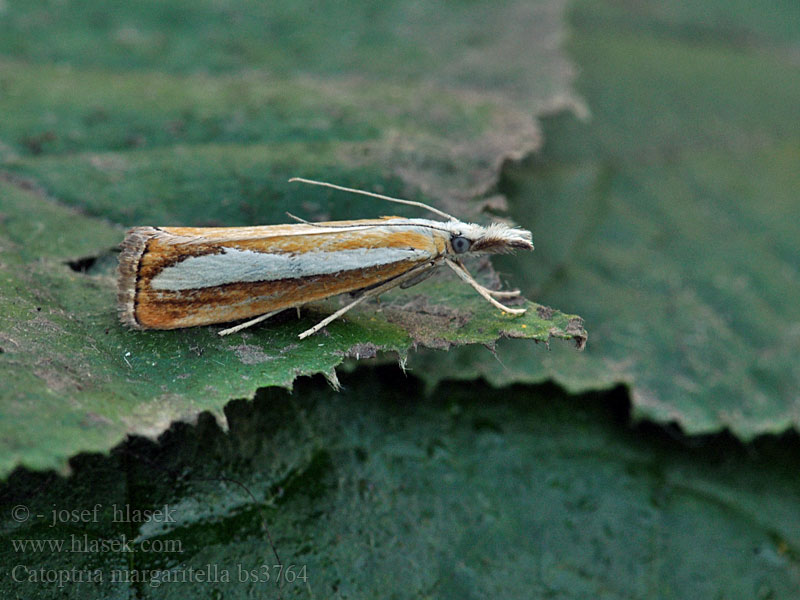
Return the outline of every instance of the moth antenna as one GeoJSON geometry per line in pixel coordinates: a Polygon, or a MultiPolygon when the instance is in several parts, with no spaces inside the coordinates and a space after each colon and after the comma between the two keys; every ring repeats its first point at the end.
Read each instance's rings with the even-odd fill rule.
{"type": "Polygon", "coordinates": [[[374,225],[337,225],[318,223],[309,221],[299,217],[287,211],[285,214],[290,218],[299,222],[310,226],[328,229],[338,228],[339,229],[358,229],[368,227],[374,227],[374,225]]]}
{"type": "Polygon", "coordinates": [[[314,223],[312,223],[289,212],[286,212],[286,215],[290,218],[301,223],[310,225],[314,225],[314,223]]]}
{"type": "Polygon", "coordinates": [[[457,222],[456,218],[440,210],[421,202],[395,198],[371,192],[341,186],[334,184],[297,177],[293,177],[288,180],[290,182],[300,182],[339,190],[377,198],[397,203],[424,208],[438,215],[457,222]]]}

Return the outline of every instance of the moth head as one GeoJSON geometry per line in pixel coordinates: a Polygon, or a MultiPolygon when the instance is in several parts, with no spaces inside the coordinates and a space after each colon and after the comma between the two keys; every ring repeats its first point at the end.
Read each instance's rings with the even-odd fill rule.
{"type": "Polygon", "coordinates": [[[446,222],[446,228],[450,235],[447,247],[447,254],[454,255],[489,253],[508,253],[518,250],[533,250],[532,237],[530,231],[498,223],[493,223],[487,226],[456,221],[446,222]]]}

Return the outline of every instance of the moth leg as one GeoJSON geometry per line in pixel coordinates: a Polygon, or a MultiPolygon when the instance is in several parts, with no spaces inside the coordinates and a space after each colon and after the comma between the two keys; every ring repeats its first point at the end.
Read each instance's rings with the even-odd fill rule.
{"type": "Polygon", "coordinates": [[[515,298],[521,296],[521,291],[519,290],[503,291],[493,290],[483,287],[492,297],[497,298],[515,298]]]}
{"type": "Polygon", "coordinates": [[[303,332],[298,335],[299,339],[304,339],[309,336],[312,335],[336,319],[344,314],[370,296],[369,294],[364,294],[352,302],[324,319],[311,328],[303,332]]]}
{"type": "MultiPolygon", "coordinates": [[[[521,290],[516,290],[505,291],[499,290],[493,290],[482,285],[473,279],[473,282],[494,298],[516,298],[521,296],[521,290]]],[[[464,264],[458,260],[451,261],[454,263],[464,271],[468,273],[464,264]]]]}
{"type": "Polygon", "coordinates": [[[217,332],[219,336],[225,336],[242,330],[252,326],[265,320],[283,311],[285,309],[281,309],[269,312],[250,320],[232,327],[217,332]]]}
{"type": "MultiPolygon", "coordinates": [[[[521,291],[517,290],[503,291],[490,289],[482,285],[475,281],[479,286],[494,298],[516,298],[521,295],[521,291]]],[[[452,261],[457,264],[460,268],[466,271],[466,267],[462,262],[458,260],[452,261]]]]}
{"type": "Polygon", "coordinates": [[[500,303],[491,295],[489,290],[477,282],[466,270],[464,266],[445,257],[446,264],[463,280],[473,287],[479,294],[496,307],[505,312],[512,314],[524,314],[527,310],[523,308],[520,309],[508,307],[500,303]]]}
{"type": "Polygon", "coordinates": [[[407,280],[400,284],[401,289],[406,289],[416,285],[426,280],[433,275],[435,271],[432,269],[428,269],[407,280]]]}
{"type": "MultiPolygon", "coordinates": [[[[476,280],[475,284],[476,283],[494,298],[516,298],[521,295],[521,291],[517,290],[503,291],[490,289],[480,284],[476,280]]],[[[457,260],[454,260],[455,263],[465,271],[466,271],[466,268],[462,262],[457,260]]]]}
{"type": "Polygon", "coordinates": [[[396,287],[407,281],[411,280],[428,270],[432,270],[436,263],[426,263],[426,264],[415,267],[405,273],[398,276],[384,283],[365,291],[364,293],[350,303],[338,310],[321,321],[311,328],[299,334],[298,338],[303,339],[317,332],[368,298],[375,297],[396,287]]]}

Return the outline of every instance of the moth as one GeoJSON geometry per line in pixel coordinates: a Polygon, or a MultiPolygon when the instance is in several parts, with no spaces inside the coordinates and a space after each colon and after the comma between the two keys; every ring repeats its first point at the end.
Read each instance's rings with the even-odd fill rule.
{"type": "Polygon", "coordinates": [[[118,307],[121,321],[130,328],[163,330],[248,320],[217,332],[225,336],[256,324],[284,310],[349,292],[353,296],[350,302],[298,336],[302,339],[314,334],[361,303],[397,287],[407,288],[425,279],[439,266],[446,265],[494,306],[509,314],[523,314],[525,309],[506,306],[497,300],[518,297],[519,291],[496,291],[479,284],[461,263],[463,256],[534,249],[530,231],[496,222],[486,226],[463,222],[427,204],[302,178],[289,180],[321,186],[427,209],[446,221],[399,217],[311,223],[290,214],[293,224],[241,227],[136,227],[128,231],[121,247],[118,274],[118,307]]]}

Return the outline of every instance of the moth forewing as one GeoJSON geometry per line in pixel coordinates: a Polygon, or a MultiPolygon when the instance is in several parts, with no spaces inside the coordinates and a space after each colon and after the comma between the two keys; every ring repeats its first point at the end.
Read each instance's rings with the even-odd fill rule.
{"type": "Polygon", "coordinates": [[[428,228],[414,226],[383,228],[370,221],[369,227],[358,227],[359,222],[345,222],[346,227],[314,227],[300,224],[246,228],[246,235],[234,228],[136,228],[128,232],[120,258],[119,297],[121,318],[127,325],[141,329],[168,329],[227,322],[247,318],[370,287],[392,279],[443,254],[445,239],[428,228]]]}

